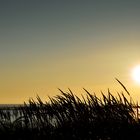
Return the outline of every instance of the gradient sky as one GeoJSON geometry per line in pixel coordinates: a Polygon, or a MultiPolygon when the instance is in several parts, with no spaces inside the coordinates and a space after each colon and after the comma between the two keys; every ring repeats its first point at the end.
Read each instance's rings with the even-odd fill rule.
{"type": "Polygon", "coordinates": [[[0,103],[22,103],[31,97],[35,98],[37,94],[45,100],[49,94],[51,97],[60,93],[57,88],[60,88],[65,91],[69,88],[77,94],[84,93],[82,89],[84,87],[92,93],[95,92],[100,95],[100,90],[106,92],[108,87],[112,91],[119,91],[123,90],[114,78],[117,77],[129,90],[134,98],[138,99],[139,95],[140,86],[133,81],[131,75],[131,71],[135,65],[140,64],[140,0],[0,0],[0,103]]]}

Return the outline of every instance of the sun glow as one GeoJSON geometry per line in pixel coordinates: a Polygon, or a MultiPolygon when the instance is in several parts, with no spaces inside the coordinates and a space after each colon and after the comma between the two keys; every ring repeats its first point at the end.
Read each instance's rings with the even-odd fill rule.
{"type": "Polygon", "coordinates": [[[135,67],[134,68],[132,71],[132,77],[134,81],[140,84],[140,65],[135,67]]]}

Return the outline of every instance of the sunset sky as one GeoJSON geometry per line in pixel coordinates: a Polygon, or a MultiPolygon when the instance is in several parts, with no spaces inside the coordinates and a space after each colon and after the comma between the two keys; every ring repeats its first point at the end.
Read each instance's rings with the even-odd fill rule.
{"type": "Polygon", "coordinates": [[[100,95],[100,91],[106,92],[108,88],[115,93],[123,90],[121,86],[116,82],[115,77],[119,79],[128,89],[134,98],[140,101],[140,85],[133,80],[132,75],[132,71],[134,67],[140,64],[140,0],[0,0],[0,103],[22,103],[31,97],[35,98],[37,94],[44,100],[46,100],[48,95],[52,97],[53,96],[60,93],[57,88],[59,88],[65,91],[69,88],[75,93],[79,95],[84,92],[81,88],[85,88],[92,93],[95,92],[100,95]]]}

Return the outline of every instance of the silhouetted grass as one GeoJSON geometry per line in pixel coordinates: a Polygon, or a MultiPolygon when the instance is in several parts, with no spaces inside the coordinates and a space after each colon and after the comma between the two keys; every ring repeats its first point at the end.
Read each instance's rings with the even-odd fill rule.
{"type": "Polygon", "coordinates": [[[69,92],[65,92],[59,89],[61,94],[53,98],[49,98],[49,101],[44,103],[37,95],[37,101],[30,99],[27,104],[25,102],[23,106],[12,108],[2,108],[0,111],[0,136],[3,136],[8,139],[20,139],[18,140],[28,139],[39,140],[37,139],[56,140],[58,139],[63,140],[69,139],[72,140],[116,140],[135,139],[140,136],[140,121],[138,115],[138,109],[137,111],[138,106],[132,100],[129,93],[123,84],[117,79],[117,81],[121,84],[125,91],[128,96],[128,100],[124,94],[125,93],[120,93],[117,97],[113,96],[111,92],[108,89],[107,95],[102,92],[102,98],[99,98],[95,95],[90,94],[85,88],[86,96],[81,99],[77,96],[73,94],[73,93],[69,88],[69,92]]]}

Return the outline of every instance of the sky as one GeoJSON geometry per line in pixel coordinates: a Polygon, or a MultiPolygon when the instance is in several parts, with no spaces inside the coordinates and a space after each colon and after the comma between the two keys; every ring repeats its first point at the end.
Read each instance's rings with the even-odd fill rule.
{"type": "Polygon", "coordinates": [[[85,94],[82,88],[85,88],[92,93],[100,94],[101,90],[106,93],[108,88],[114,93],[123,91],[123,89],[114,78],[118,78],[128,89],[134,99],[140,99],[140,84],[136,83],[132,78],[132,70],[135,66],[140,64],[140,15],[140,0],[11,0],[0,0],[0,104],[13,103],[22,103],[30,98],[35,98],[37,94],[45,101],[49,95],[51,97],[61,93],[58,91],[58,87],[66,92],[69,87],[76,95],[85,94]]]}

